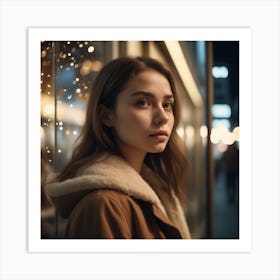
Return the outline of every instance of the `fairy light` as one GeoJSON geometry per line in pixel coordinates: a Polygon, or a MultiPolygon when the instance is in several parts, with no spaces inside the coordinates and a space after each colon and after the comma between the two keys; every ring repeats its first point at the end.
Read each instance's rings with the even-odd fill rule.
{"type": "Polygon", "coordinates": [[[94,52],[94,46],[89,46],[88,49],[89,54],[90,53],[94,52]]]}
{"type": "Polygon", "coordinates": [[[59,137],[65,137],[66,141],[70,141],[78,135],[79,129],[76,125],[81,126],[81,121],[72,120],[76,128],[72,130],[66,123],[71,124],[71,118],[68,117],[68,111],[73,112],[78,119],[82,119],[84,116],[83,108],[89,97],[89,90],[92,79],[93,73],[100,70],[102,63],[96,56],[97,46],[91,41],[86,41],[72,42],[74,41],[59,42],[60,52],[55,53],[54,42],[46,41],[42,43],[41,54],[41,65],[42,69],[41,74],[41,115],[42,119],[41,126],[41,139],[42,143],[52,143],[46,150],[50,163],[56,160],[52,156],[54,150],[57,154],[65,156],[67,154],[62,147],[54,147],[53,138],[53,133],[58,133],[59,137]],[[55,89],[53,82],[57,75],[62,70],[70,70],[75,71],[77,76],[79,76],[67,81],[68,75],[62,76],[60,83],[55,83],[55,89]],[[55,113],[55,101],[57,104],[57,116],[55,113]],[[55,65],[53,63],[53,57],[55,57],[55,65]],[[54,65],[54,72],[52,70],[54,65]],[[81,71],[82,67],[84,71],[81,71]]]}

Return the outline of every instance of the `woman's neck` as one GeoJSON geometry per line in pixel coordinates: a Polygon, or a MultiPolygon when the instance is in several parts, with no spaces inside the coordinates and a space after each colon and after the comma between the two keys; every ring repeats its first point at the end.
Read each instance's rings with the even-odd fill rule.
{"type": "Polygon", "coordinates": [[[119,145],[119,148],[121,153],[127,162],[139,173],[140,173],[144,160],[146,153],[130,148],[126,146],[119,145]]]}

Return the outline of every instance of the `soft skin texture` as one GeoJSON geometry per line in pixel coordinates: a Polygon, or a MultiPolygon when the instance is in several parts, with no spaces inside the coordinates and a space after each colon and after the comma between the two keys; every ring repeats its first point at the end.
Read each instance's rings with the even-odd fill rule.
{"type": "Polygon", "coordinates": [[[93,163],[85,169],[80,171],[76,177],[62,182],[52,182],[46,185],[45,189],[48,196],[62,217],[68,218],[68,222],[65,234],[65,238],[119,238],[134,239],[138,238],[153,239],[183,239],[191,238],[184,214],[183,210],[176,195],[168,187],[165,182],[144,165],[139,174],[123,157],[107,154],[93,163]]]}
{"type": "Polygon", "coordinates": [[[130,79],[123,90],[118,95],[115,108],[112,110],[101,107],[101,114],[104,124],[114,129],[116,141],[121,152],[130,164],[139,172],[146,153],[158,153],[164,150],[168,141],[174,125],[173,105],[174,99],[169,82],[162,74],[154,70],[150,69],[139,73],[130,79]],[[159,132],[162,136],[156,136],[159,132]]]}

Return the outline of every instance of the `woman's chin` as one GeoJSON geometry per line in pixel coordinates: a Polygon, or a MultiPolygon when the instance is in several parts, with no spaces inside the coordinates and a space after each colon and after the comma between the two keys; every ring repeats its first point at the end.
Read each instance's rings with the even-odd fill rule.
{"type": "Polygon", "coordinates": [[[166,147],[166,144],[161,144],[163,145],[158,145],[155,147],[153,147],[147,152],[152,153],[160,153],[164,151],[166,147]]]}

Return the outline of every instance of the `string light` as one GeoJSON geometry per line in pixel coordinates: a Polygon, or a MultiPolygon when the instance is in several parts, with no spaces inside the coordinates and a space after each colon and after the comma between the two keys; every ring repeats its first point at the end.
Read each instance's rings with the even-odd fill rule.
{"type": "Polygon", "coordinates": [[[88,49],[89,54],[90,53],[94,52],[94,47],[93,46],[89,46],[88,49]]]}
{"type": "Polygon", "coordinates": [[[42,119],[41,126],[41,139],[42,143],[49,143],[49,146],[44,147],[49,157],[50,164],[56,158],[51,158],[52,152],[56,150],[59,155],[66,154],[62,149],[54,146],[55,133],[62,133],[63,137],[67,137],[67,141],[72,141],[78,134],[79,128],[72,129],[69,125],[69,120],[71,124],[71,118],[67,117],[67,107],[80,120],[77,122],[79,127],[82,123],[82,119],[84,118],[83,109],[89,97],[88,90],[96,72],[100,70],[102,63],[97,57],[98,51],[98,42],[87,41],[73,42],[69,41],[65,42],[58,42],[61,51],[55,54],[55,43],[50,41],[42,41],[41,46],[41,97],[45,96],[41,100],[41,115],[42,119]],[[75,76],[67,81],[68,73],[70,73],[65,71],[74,71],[75,76]],[[55,84],[53,84],[53,79],[57,79],[55,84]],[[55,56],[55,65],[53,65],[53,60],[55,56]],[[57,102],[57,110],[55,107],[55,102],[57,102]],[[54,119],[56,109],[56,113],[57,119],[54,119]],[[84,67],[85,72],[80,71],[84,67]],[[58,72],[62,74],[60,79],[58,72]],[[53,73],[53,66],[55,67],[53,73]]]}

